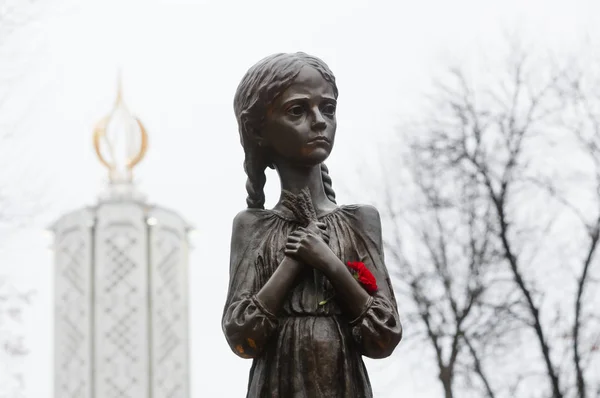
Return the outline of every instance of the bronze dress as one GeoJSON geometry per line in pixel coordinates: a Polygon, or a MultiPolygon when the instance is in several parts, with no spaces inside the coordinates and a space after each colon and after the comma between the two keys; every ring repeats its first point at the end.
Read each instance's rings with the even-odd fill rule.
{"type": "Polygon", "coordinates": [[[302,271],[278,315],[270,314],[254,296],[266,282],[284,257],[284,248],[288,235],[300,225],[292,217],[273,210],[247,210],[234,221],[230,270],[230,284],[222,321],[223,330],[231,348],[239,356],[253,359],[249,380],[247,398],[358,398],[373,397],[362,355],[375,358],[389,357],[401,338],[402,330],[397,310],[397,305],[384,262],[379,214],[374,207],[353,205],[339,207],[318,219],[326,224],[330,235],[329,246],[342,262],[361,261],[376,277],[378,288],[369,307],[358,319],[351,320],[344,315],[337,304],[331,284],[320,272],[307,265],[302,271]],[[318,305],[322,300],[333,297],[324,304],[318,305]]]}

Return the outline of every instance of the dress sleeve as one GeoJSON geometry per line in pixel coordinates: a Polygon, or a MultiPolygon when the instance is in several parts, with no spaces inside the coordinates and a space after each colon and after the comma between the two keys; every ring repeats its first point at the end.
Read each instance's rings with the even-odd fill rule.
{"type": "Polygon", "coordinates": [[[253,358],[259,356],[262,350],[277,326],[277,319],[273,314],[269,313],[256,297],[257,288],[256,277],[256,267],[261,258],[257,253],[256,249],[260,240],[260,235],[256,224],[261,220],[248,211],[243,211],[234,218],[232,235],[230,261],[230,279],[227,297],[222,319],[222,327],[229,346],[237,355],[243,358],[253,358]]]}
{"type": "Polygon", "coordinates": [[[378,290],[372,296],[361,315],[351,322],[353,338],[361,349],[363,355],[373,358],[385,358],[392,354],[395,348],[402,338],[402,327],[397,308],[397,304],[388,271],[385,265],[381,229],[381,220],[378,212],[373,206],[361,206],[356,213],[358,226],[357,235],[361,237],[363,242],[357,242],[359,259],[373,274],[377,280],[378,290]]]}

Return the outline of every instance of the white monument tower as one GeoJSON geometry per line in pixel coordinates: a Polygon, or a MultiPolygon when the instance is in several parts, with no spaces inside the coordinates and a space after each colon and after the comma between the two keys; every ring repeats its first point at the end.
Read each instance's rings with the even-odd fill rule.
{"type": "Polygon", "coordinates": [[[188,223],[174,212],[148,203],[135,187],[131,170],[142,160],[147,148],[147,135],[142,123],[129,112],[123,101],[120,82],[114,109],[95,127],[94,144],[99,159],[109,170],[109,184],[96,205],[65,214],[52,227],[55,237],[55,346],[54,355],[55,377],[54,398],[189,398],[188,321],[188,223]]]}

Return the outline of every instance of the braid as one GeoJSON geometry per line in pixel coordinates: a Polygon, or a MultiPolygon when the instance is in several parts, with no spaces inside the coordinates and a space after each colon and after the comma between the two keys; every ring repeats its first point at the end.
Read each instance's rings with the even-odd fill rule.
{"type": "Polygon", "coordinates": [[[266,177],[265,173],[266,165],[262,162],[260,160],[259,156],[256,156],[256,151],[247,151],[246,154],[244,164],[244,168],[248,177],[246,184],[246,188],[248,195],[246,200],[248,208],[260,209],[264,209],[265,197],[264,191],[263,189],[266,182],[266,177]]]}
{"type": "Polygon", "coordinates": [[[335,193],[332,186],[332,180],[330,176],[329,175],[329,171],[327,167],[324,163],[321,163],[321,174],[324,187],[325,193],[329,200],[334,203],[337,203],[335,199],[335,193]]]}

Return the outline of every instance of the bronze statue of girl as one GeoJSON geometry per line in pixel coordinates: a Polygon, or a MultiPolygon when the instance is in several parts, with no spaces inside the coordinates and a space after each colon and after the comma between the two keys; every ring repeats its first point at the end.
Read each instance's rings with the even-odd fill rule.
{"type": "Polygon", "coordinates": [[[233,223],[230,263],[230,283],[222,321],[223,331],[232,350],[242,358],[253,358],[247,396],[255,398],[327,397],[362,398],[373,396],[362,357],[383,358],[390,355],[401,339],[402,331],[395,298],[384,261],[379,213],[374,207],[365,205],[337,206],[328,170],[323,163],[332,151],[336,129],[336,103],[338,92],[334,76],[322,60],[303,53],[272,55],[260,61],[246,73],[235,94],[234,107],[245,157],[244,167],[247,174],[248,208],[237,215],[233,223]],[[279,201],[271,211],[264,209],[265,167],[275,168],[281,180],[282,193],[279,201]]]}

